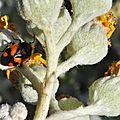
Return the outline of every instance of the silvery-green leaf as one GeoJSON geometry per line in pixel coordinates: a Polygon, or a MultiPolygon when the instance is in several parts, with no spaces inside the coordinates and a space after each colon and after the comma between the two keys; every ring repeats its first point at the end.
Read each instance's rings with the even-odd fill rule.
{"type": "Polygon", "coordinates": [[[2,104],[0,107],[0,119],[4,118],[4,117],[9,115],[9,110],[11,106],[10,106],[7,104],[2,104]]]}
{"type": "Polygon", "coordinates": [[[67,9],[62,9],[64,10],[61,10],[59,17],[53,27],[53,38],[56,42],[57,43],[60,39],[61,37],[65,32],[69,26],[71,22],[71,18],[67,9]]]}
{"type": "Polygon", "coordinates": [[[104,58],[102,57],[105,57],[107,53],[108,48],[107,39],[105,32],[104,33],[103,29],[101,25],[94,24],[93,22],[91,22],[85,25],[81,28],[79,30],[75,35],[72,40],[68,47],[68,53],[70,54],[71,58],[68,60],[70,60],[74,63],[82,65],[83,64],[94,64],[98,62],[104,58]],[[71,60],[74,59],[73,61],[71,60]]]}
{"type": "Polygon", "coordinates": [[[32,21],[32,24],[33,22],[36,26],[37,24],[37,27],[41,28],[42,25],[43,27],[46,23],[49,24],[53,25],[57,19],[58,16],[61,8],[61,6],[63,2],[63,0],[22,0],[22,4],[20,4],[22,5],[18,4],[20,12],[21,10],[22,17],[23,15],[25,19],[32,21]]]}
{"type": "Polygon", "coordinates": [[[58,105],[59,103],[59,108],[60,106],[61,110],[68,110],[66,111],[70,110],[75,109],[81,106],[82,104],[83,106],[83,103],[77,99],[73,97],[67,98],[68,97],[63,97],[65,98],[60,99],[58,105]]]}
{"type": "Polygon", "coordinates": [[[22,84],[21,89],[20,91],[23,98],[25,102],[33,104],[36,104],[38,100],[38,95],[37,91],[32,88],[31,86],[27,85],[23,85],[22,84]]]}
{"type": "MultiPolygon", "coordinates": [[[[91,104],[93,107],[92,113],[98,115],[112,116],[116,116],[120,115],[120,76],[115,76],[117,77],[107,77],[99,79],[92,84],[92,86],[90,86],[89,91],[90,100],[91,104]]],[[[92,107],[90,108],[92,109],[92,107]]]]}
{"type": "MultiPolygon", "coordinates": [[[[25,120],[27,116],[28,112],[26,107],[22,102],[18,102],[14,104],[9,111],[9,114],[12,119],[13,120],[25,120]]],[[[8,120],[10,119],[5,119],[8,120]]],[[[3,120],[4,120],[4,119],[3,118],[3,120]]]]}
{"type": "Polygon", "coordinates": [[[80,116],[79,115],[79,114],[75,116],[73,115],[75,114],[70,113],[72,112],[66,111],[64,112],[60,111],[58,112],[57,112],[54,114],[53,114],[46,119],[47,120],[90,120],[89,116],[88,115],[80,116]],[[65,114],[62,114],[63,113],[65,114]]]}
{"type": "Polygon", "coordinates": [[[102,117],[92,115],[91,117],[90,115],[90,120],[105,120],[101,118],[102,117]]]}
{"type": "Polygon", "coordinates": [[[88,22],[94,18],[103,14],[110,10],[110,9],[112,5],[112,0],[71,0],[72,5],[73,9],[73,15],[74,19],[78,18],[82,21],[81,22],[87,21],[88,22]]]}

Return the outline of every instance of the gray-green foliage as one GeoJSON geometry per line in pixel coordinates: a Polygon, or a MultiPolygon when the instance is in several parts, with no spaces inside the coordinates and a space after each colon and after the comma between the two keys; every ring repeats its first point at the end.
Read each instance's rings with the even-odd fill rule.
{"type": "Polygon", "coordinates": [[[59,105],[61,110],[68,110],[66,111],[71,110],[72,110],[77,108],[81,106],[82,104],[83,106],[82,102],[81,102],[75,98],[74,97],[70,97],[70,98],[65,97],[60,100],[59,101],[59,105]]]}
{"type": "MultiPolygon", "coordinates": [[[[37,91],[39,95],[39,97],[42,96],[37,103],[40,103],[40,100],[43,98],[42,104],[38,104],[37,108],[41,107],[44,113],[38,112],[42,110],[38,108],[34,120],[40,117],[40,119],[45,119],[49,108],[50,100],[54,98],[59,86],[57,78],[63,73],[67,71],[77,65],[90,64],[94,64],[100,61],[106,56],[108,48],[106,35],[101,25],[94,21],[96,17],[105,13],[109,11],[112,5],[112,0],[70,0],[72,6],[73,14],[74,15],[70,16],[66,8],[62,8],[63,0],[22,0],[22,4],[18,4],[21,15],[24,19],[30,21],[32,28],[37,27],[37,30],[40,31],[42,30],[45,36],[43,41],[43,37],[39,36],[40,41],[45,44],[45,47],[47,51],[47,64],[48,68],[43,70],[41,67],[30,68],[30,73],[32,73],[36,81],[30,79],[32,84],[37,91]],[[60,54],[67,45],[67,47],[70,58],[63,62],[58,64],[58,61],[60,54]],[[43,92],[38,92],[41,90],[43,92]],[[42,93],[42,95],[39,94],[42,93]]],[[[91,104],[85,107],[81,106],[80,107],[81,103],[76,105],[76,103],[80,103],[77,100],[73,102],[69,101],[66,105],[68,104],[72,105],[74,103],[76,107],[72,106],[72,107],[77,109],[72,110],[72,108],[65,109],[66,111],[61,110],[54,114],[49,117],[48,120],[61,120],[59,119],[68,120],[68,119],[75,120],[89,120],[89,115],[99,115],[112,116],[116,116],[120,114],[120,103],[119,101],[120,97],[119,76],[117,77],[102,78],[96,81],[89,89],[91,104]]],[[[37,101],[37,98],[35,99],[26,95],[34,95],[32,94],[26,94],[31,90],[34,94],[34,90],[29,87],[27,92],[27,88],[24,92],[24,99],[27,99],[27,103],[32,101],[27,98],[37,101]]],[[[65,106],[62,104],[61,108],[63,109],[65,106]]],[[[53,101],[52,104],[56,104],[53,101]]],[[[38,97],[37,95],[33,97],[38,97]]]]}
{"type": "Polygon", "coordinates": [[[96,108],[100,109],[98,114],[109,116],[116,116],[120,114],[120,87],[120,76],[115,76],[117,77],[112,77],[102,78],[94,82],[90,88],[89,89],[89,95],[91,104],[94,104],[92,105],[97,107],[96,108]]]}

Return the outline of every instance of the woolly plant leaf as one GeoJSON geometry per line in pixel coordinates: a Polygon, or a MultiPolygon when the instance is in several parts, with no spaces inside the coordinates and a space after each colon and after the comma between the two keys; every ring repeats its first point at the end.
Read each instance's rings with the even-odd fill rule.
{"type": "Polygon", "coordinates": [[[58,17],[63,1],[64,0],[23,0],[21,4],[19,3],[18,2],[18,7],[20,11],[20,12],[24,19],[32,21],[32,23],[33,23],[39,27],[39,28],[44,27],[45,24],[48,24],[53,25],[56,21],[58,17]]]}
{"type": "Polygon", "coordinates": [[[73,97],[68,97],[70,98],[65,97],[59,100],[59,106],[61,109],[62,110],[70,110],[75,109],[81,106],[82,104],[83,106],[83,103],[75,98],[73,97]]]}
{"type": "Polygon", "coordinates": [[[71,0],[71,2],[73,10],[73,17],[74,19],[78,18],[81,19],[81,22],[88,21],[90,21],[91,18],[94,18],[103,14],[107,12],[111,8],[112,4],[112,0],[71,0]]]}
{"type": "Polygon", "coordinates": [[[62,10],[61,11],[59,17],[53,27],[53,38],[56,42],[57,43],[65,32],[71,23],[71,18],[68,11],[66,10],[68,9],[64,9],[62,10]]]}
{"type": "Polygon", "coordinates": [[[72,40],[70,44],[68,45],[67,50],[70,56],[72,56],[68,59],[74,62],[72,63],[75,64],[81,64],[79,65],[86,64],[84,65],[89,64],[94,64],[100,61],[106,56],[108,48],[107,39],[105,32],[104,33],[103,29],[101,25],[93,24],[95,23],[91,24],[91,22],[87,24],[81,28],[79,30],[75,35],[72,40]]]}
{"type": "Polygon", "coordinates": [[[120,115],[120,76],[115,76],[117,77],[106,77],[99,79],[92,84],[89,89],[89,95],[90,101],[93,106],[94,110],[92,111],[96,110],[98,112],[94,113],[98,115],[113,116],[117,116],[120,115]]]}

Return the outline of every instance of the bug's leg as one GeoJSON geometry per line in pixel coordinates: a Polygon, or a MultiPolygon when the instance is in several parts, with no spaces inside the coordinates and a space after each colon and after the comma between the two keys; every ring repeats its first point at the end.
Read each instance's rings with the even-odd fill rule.
{"type": "Polygon", "coordinates": [[[6,69],[6,75],[8,80],[10,77],[10,72],[12,72],[8,69],[7,71],[6,69]]]}
{"type": "Polygon", "coordinates": [[[16,70],[15,67],[11,68],[6,70],[6,75],[7,79],[10,79],[11,72],[15,70],[16,70]]]}

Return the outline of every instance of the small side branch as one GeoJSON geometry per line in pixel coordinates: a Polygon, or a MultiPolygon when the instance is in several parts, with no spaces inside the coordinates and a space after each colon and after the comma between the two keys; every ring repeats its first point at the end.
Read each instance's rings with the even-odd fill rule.
{"type": "Polygon", "coordinates": [[[78,64],[75,60],[75,57],[73,56],[71,57],[67,60],[63,62],[59,65],[58,64],[56,75],[58,77],[63,73],[67,72],[67,71],[75,66],[79,65],[78,64]]]}
{"type": "Polygon", "coordinates": [[[29,67],[27,67],[24,63],[22,67],[16,67],[16,69],[22,73],[32,84],[33,88],[37,90],[38,94],[42,93],[41,92],[42,83],[40,81],[31,71],[29,67]]]}

